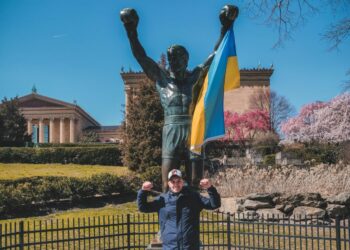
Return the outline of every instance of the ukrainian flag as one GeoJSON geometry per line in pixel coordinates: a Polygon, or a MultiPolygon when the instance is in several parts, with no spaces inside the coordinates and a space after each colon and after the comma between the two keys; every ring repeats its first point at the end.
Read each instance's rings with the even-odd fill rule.
{"type": "Polygon", "coordinates": [[[224,109],[223,104],[224,92],[235,88],[239,88],[240,84],[240,76],[236,52],[233,25],[226,33],[222,41],[217,50],[208,72],[205,78],[196,103],[194,109],[192,120],[192,124],[190,140],[190,150],[195,153],[200,154],[201,152],[201,147],[205,142],[225,136],[224,115],[224,109]]]}

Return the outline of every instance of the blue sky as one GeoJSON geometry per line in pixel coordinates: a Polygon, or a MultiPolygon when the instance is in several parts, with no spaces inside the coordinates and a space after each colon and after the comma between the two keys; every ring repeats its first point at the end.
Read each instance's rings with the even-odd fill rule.
{"type": "MultiPolygon", "coordinates": [[[[69,102],[74,100],[104,126],[118,124],[123,120],[124,88],[120,75],[121,68],[141,70],[132,55],[124,29],[119,18],[121,8],[132,7],[138,11],[140,18],[139,29],[139,37],[149,56],[158,61],[161,55],[171,43],[185,45],[190,54],[189,68],[202,63],[212,51],[219,34],[220,25],[218,14],[222,6],[233,1],[185,0],[171,1],[165,0],[28,0],[0,0],[0,97],[11,97],[29,94],[33,85],[36,85],[39,94],[69,102]]],[[[302,105],[318,100],[327,101],[341,92],[341,84],[347,79],[346,72],[350,67],[350,45],[347,41],[340,46],[338,50],[328,51],[329,43],[321,39],[320,35],[335,16],[331,12],[321,11],[313,16],[293,33],[293,39],[287,41],[282,48],[272,49],[278,35],[273,29],[262,24],[262,19],[252,21],[242,9],[235,25],[236,44],[240,68],[251,68],[259,66],[268,67],[273,63],[275,71],[271,79],[271,88],[279,94],[284,96],[299,110],[302,105]]]]}

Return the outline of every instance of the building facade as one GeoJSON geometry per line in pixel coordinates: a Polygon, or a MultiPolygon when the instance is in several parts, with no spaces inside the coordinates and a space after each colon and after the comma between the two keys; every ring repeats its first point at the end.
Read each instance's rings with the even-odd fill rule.
{"type": "MultiPolygon", "coordinates": [[[[122,126],[103,126],[98,122],[84,110],[75,103],[70,103],[37,94],[36,89],[30,94],[19,98],[19,109],[27,121],[27,132],[32,135],[32,141],[35,143],[77,143],[85,131],[92,131],[96,133],[100,142],[115,142],[122,141],[122,126]]],[[[224,109],[233,112],[243,113],[250,109],[250,99],[256,93],[262,90],[270,90],[270,78],[273,73],[273,69],[259,68],[257,69],[244,69],[240,70],[241,78],[241,84],[240,88],[225,92],[224,101],[224,109]]],[[[142,72],[135,72],[131,71],[121,73],[125,88],[125,116],[127,119],[130,101],[137,96],[137,90],[140,84],[149,83],[153,82],[142,72]]]]}
{"type": "MultiPolygon", "coordinates": [[[[240,88],[225,92],[224,99],[224,109],[232,112],[243,113],[251,109],[251,101],[252,96],[261,91],[270,90],[270,78],[274,71],[271,66],[271,69],[263,68],[245,69],[241,69],[240,72],[241,81],[240,88]]],[[[128,113],[128,108],[132,99],[137,95],[137,89],[140,84],[149,83],[153,82],[142,72],[135,72],[131,71],[129,72],[122,72],[121,76],[124,82],[125,90],[125,110],[126,118],[128,113]]]]}
{"type": "Polygon", "coordinates": [[[104,128],[97,121],[78,105],[51,98],[46,96],[40,95],[34,91],[30,94],[19,98],[19,109],[21,113],[27,121],[27,131],[29,135],[32,135],[32,141],[35,143],[74,143],[78,142],[84,131],[93,128],[93,131],[97,133],[100,142],[114,142],[121,139],[120,132],[117,132],[120,126],[110,126],[107,135],[104,128]]]}
{"type": "Polygon", "coordinates": [[[123,133],[122,126],[120,125],[117,125],[113,126],[105,126],[89,127],[83,130],[86,132],[90,132],[88,131],[95,132],[98,136],[99,142],[105,143],[109,143],[122,142],[123,140],[123,133]]]}

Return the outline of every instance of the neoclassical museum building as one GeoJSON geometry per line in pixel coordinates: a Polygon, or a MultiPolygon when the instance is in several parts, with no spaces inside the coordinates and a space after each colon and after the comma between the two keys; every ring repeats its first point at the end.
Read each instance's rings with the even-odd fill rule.
{"type": "MultiPolygon", "coordinates": [[[[240,88],[239,88],[225,92],[224,99],[224,109],[232,112],[243,113],[251,109],[251,98],[257,93],[261,91],[270,90],[270,78],[274,71],[272,64],[270,68],[261,68],[261,67],[250,69],[241,69],[240,72],[240,88]]],[[[148,79],[144,72],[136,72],[132,71],[126,72],[121,71],[121,76],[124,82],[125,90],[125,104],[126,124],[127,126],[128,111],[133,99],[137,97],[137,90],[141,84],[150,83],[153,82],[149,79],[148,79]]]]}
{"type": "MultiPolygon", "coordinates": [[[[114,126],[103,126],[84,110],[75,103],[69,103],[38,94],[34,87],[32,93],[19,98],[19,104],[20,110],[27,121],[28,128],[28,134],[32,134],[32,141],[35,143],[77,143],[83,132],[94,131],[99,136],[99,141],[104,143],[122,141],[122,126],[118,125],[114,126]]],[[[240,88],[225,92],[224,109],[233,112],[242,113],[250,109],[250,98],[258,91],[270,89],[270,78],[274,71],[272,67],[268,69],[259,67],[252,69],[240,69],[241,80],[241,84],[240,88]]],[[[125,110],[126,124],[127,126],[128,111],[133,99],[137,97],[137,90],[141,84],[151,82],[143,72],[138,72],[130,71],[125,73],[122,69],[121,76],[124,84],[125,98],[125,110]]]]}
{"type": "Polygon", "coordinates": [[[38,94],[34,87],[32,93],[19,98],[19,107],[20,111],[27,121],[27,130],[28,134],[32,134],[32,141],[35,143],[77,143],[84,130],[85,131],[94,131],[98,136],[100,142],[115,142],[120,140],[121,138],[120,126],[102,126],[91,116],[88,113],[75,103],[69,103],[38,94]]]}

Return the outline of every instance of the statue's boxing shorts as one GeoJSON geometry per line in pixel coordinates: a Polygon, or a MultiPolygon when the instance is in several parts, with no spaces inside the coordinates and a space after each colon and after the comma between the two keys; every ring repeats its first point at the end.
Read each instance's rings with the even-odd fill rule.
{"type": "Polygon", "coordinates": [[[191,116],[187,115],[171,115],[165,117],[162,136],[162,158],[167,158],[167,159],[188,157],[193,158],[188,148],[188,143],[189,135],[191,127],[191,116]]]}

